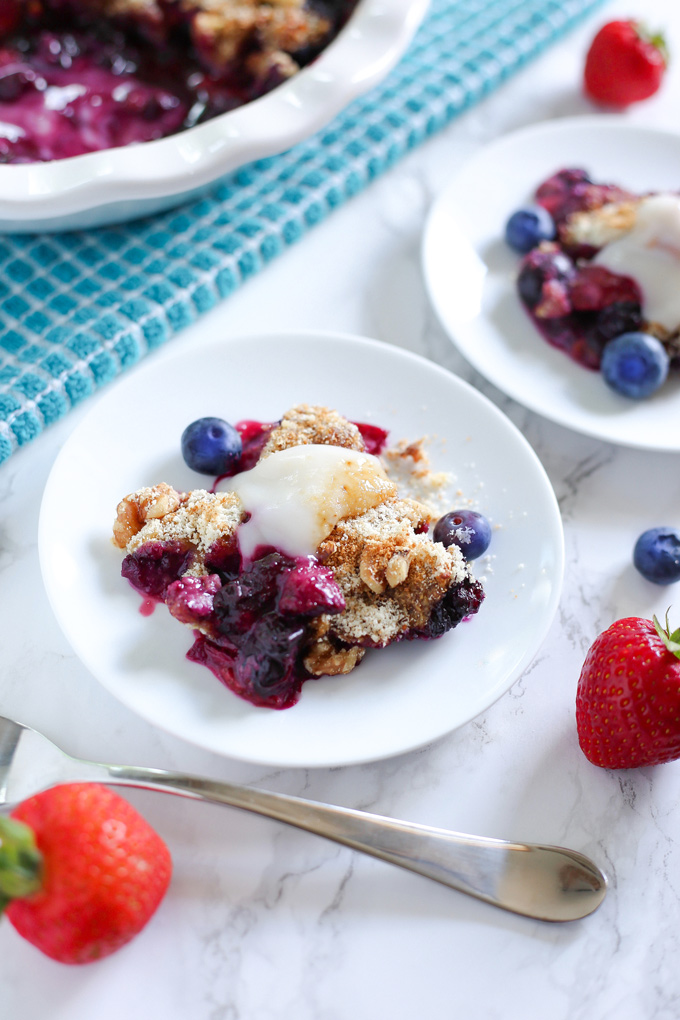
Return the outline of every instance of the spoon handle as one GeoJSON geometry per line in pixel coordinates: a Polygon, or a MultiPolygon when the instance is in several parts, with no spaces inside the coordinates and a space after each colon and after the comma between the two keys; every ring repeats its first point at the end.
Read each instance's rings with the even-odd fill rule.
{"type": "Polygon", "coordinates": [[[570,921],[592,914],[605,897],[607,876],[590,860],[578,852],[559,847],[516,843],[448,831],[351,809],[314,802],[295,797],[161,770],[124,766],[92,765],[93,775],[105,769],[103,781],[115,785],[138,787],[241,808],[295,826],[421,875],[506,910],[544,921],[570,921]]]}

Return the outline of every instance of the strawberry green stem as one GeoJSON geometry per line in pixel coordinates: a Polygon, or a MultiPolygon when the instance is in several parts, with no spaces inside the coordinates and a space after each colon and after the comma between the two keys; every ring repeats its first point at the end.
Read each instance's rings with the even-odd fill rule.
{"type": "Polygon", "coordinates": [[[655,615],[652,619],[657,634],[663,642],[669,652],[670,652],[678,658],[680,658],[680,627],[671,633],[671,631],[668,619],[668,612],[667,610],[665,620],[666,627],[664,629],[655,615]]]}
{"type": "Polygon", "coordinates": [[[41,888],[42,856],[36,845],[34,835],[31,829],[23,823],[5,816],[0,816],[0,915],[12,899],[28,896],[41,888]]]}
{"type": "Polygon", "coordinates": [[[668,66],[669,60],[669,51],[664,34],[658,30],[651,30],[642,22],[637,21],[635,24],[636,32],[641,39],[655,47],[660,53],[665,65],[668,66]]]}

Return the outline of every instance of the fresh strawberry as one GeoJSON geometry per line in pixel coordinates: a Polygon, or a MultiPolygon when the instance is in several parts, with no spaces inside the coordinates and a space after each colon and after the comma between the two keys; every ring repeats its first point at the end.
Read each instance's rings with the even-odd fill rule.
{"type": "Polygon", "coordinates": [[[663,34],[649,34],[640,22],[630,19],[609,22],[602,27],[594,38],[586,57],[584,77],[585,93],[599,104],[622,108],[652,96],[660,87],[668,62],[668,54],[663,34]]]}
{"type": "Polygon", "coordinates": [[[665,630],[654,616],[653,621],[632,617],[616,621],[595,640],[587,655],[581,671],[576,698],[576,719],[580,745],[587,758],[595,765],[614,769],[639,767],[664,763],[680,758],[680,629],[671,633],[667,618],[665,630]]]}
{"type": "Polygon", "coordinates": [[[150,919],[165,894],[173,868],[166,844],[128,802],[104,786],[96,784],[71,784],[55,787],[26,800],[13,811],[11,818],[0,817],[0,906],[18,932],[49,957],[68,964],[86,963],[110,955],[134,937],[150,919]]]}

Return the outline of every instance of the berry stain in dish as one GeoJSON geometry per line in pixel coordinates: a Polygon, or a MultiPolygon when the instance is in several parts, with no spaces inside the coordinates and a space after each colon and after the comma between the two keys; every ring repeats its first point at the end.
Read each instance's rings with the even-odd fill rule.
{"type": "Polygon", "coordinates": [[[356,0],[246,0],[235,7],[199,0],[0,0],[0,163],[44,162],[166,137],[238,107],[267,93],[311,62],[338,33],[356,5],[356,0]]]}
{"type": "MultiPolygon", "coordinates": [[[[437,514],[418,500],[401,496],[379,457],[388,434],[376,425],[356,425],[329,408],[297,405],[275,423],[240,422],[235,428],[242,438],[241,460],[232,465],[225,491],[197,489],[182,494],[165,482],[135,491],[120,501],[114,526],[114,543],[125,552],[121,573],[143,597],[146,612],[150,599],[164,603],[173,617],[191,628],[195,638],[187,658],[208,667],[228,689],[256,706],[280,709],[294,706],[307,679],[349,674],[369,650],[403,641],[438,638],[478,611],[485,595],[464,554],[472,533],[469,527],[440,539],[428,535],[437,514]]],[[[193,461],[203,428],[208,449],[212,446],[215,419],[202,419],[188,427],[196,441],[188,456],[193,461]]],[[[422,477],[426,457],[410,443],[404,456],[417,460],[422,477]]]]}

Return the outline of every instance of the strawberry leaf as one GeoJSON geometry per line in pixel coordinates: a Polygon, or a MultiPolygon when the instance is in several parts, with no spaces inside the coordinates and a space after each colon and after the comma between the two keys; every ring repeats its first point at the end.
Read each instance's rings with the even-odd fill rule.
{"type": "Polygon", "coordinates": [[[11,900],[27,896],[41,888],[42,856],[36,845],[33,831],[26,824],[4,816],[0,816],[0,914],[11,900]]]}
{"type": "Polygon", "coordinates": [[[665,629],[661,626],[656,616],[653,616],[653,623],[657,634],[664,644],[667,650],[680,659],[680,627],[671,633],[668,618],[668,612],[667,610],[665,621],[666,625],[665,629]]]}
{"type": "Polygon", "coordinates": [[[666,67],[668,65],[670,55],[664,34],[660,31],[654,31],[649,29],[644,23],[636,22],[635,29],[640,39],[648,43],[658,50],[666,67]]]}

